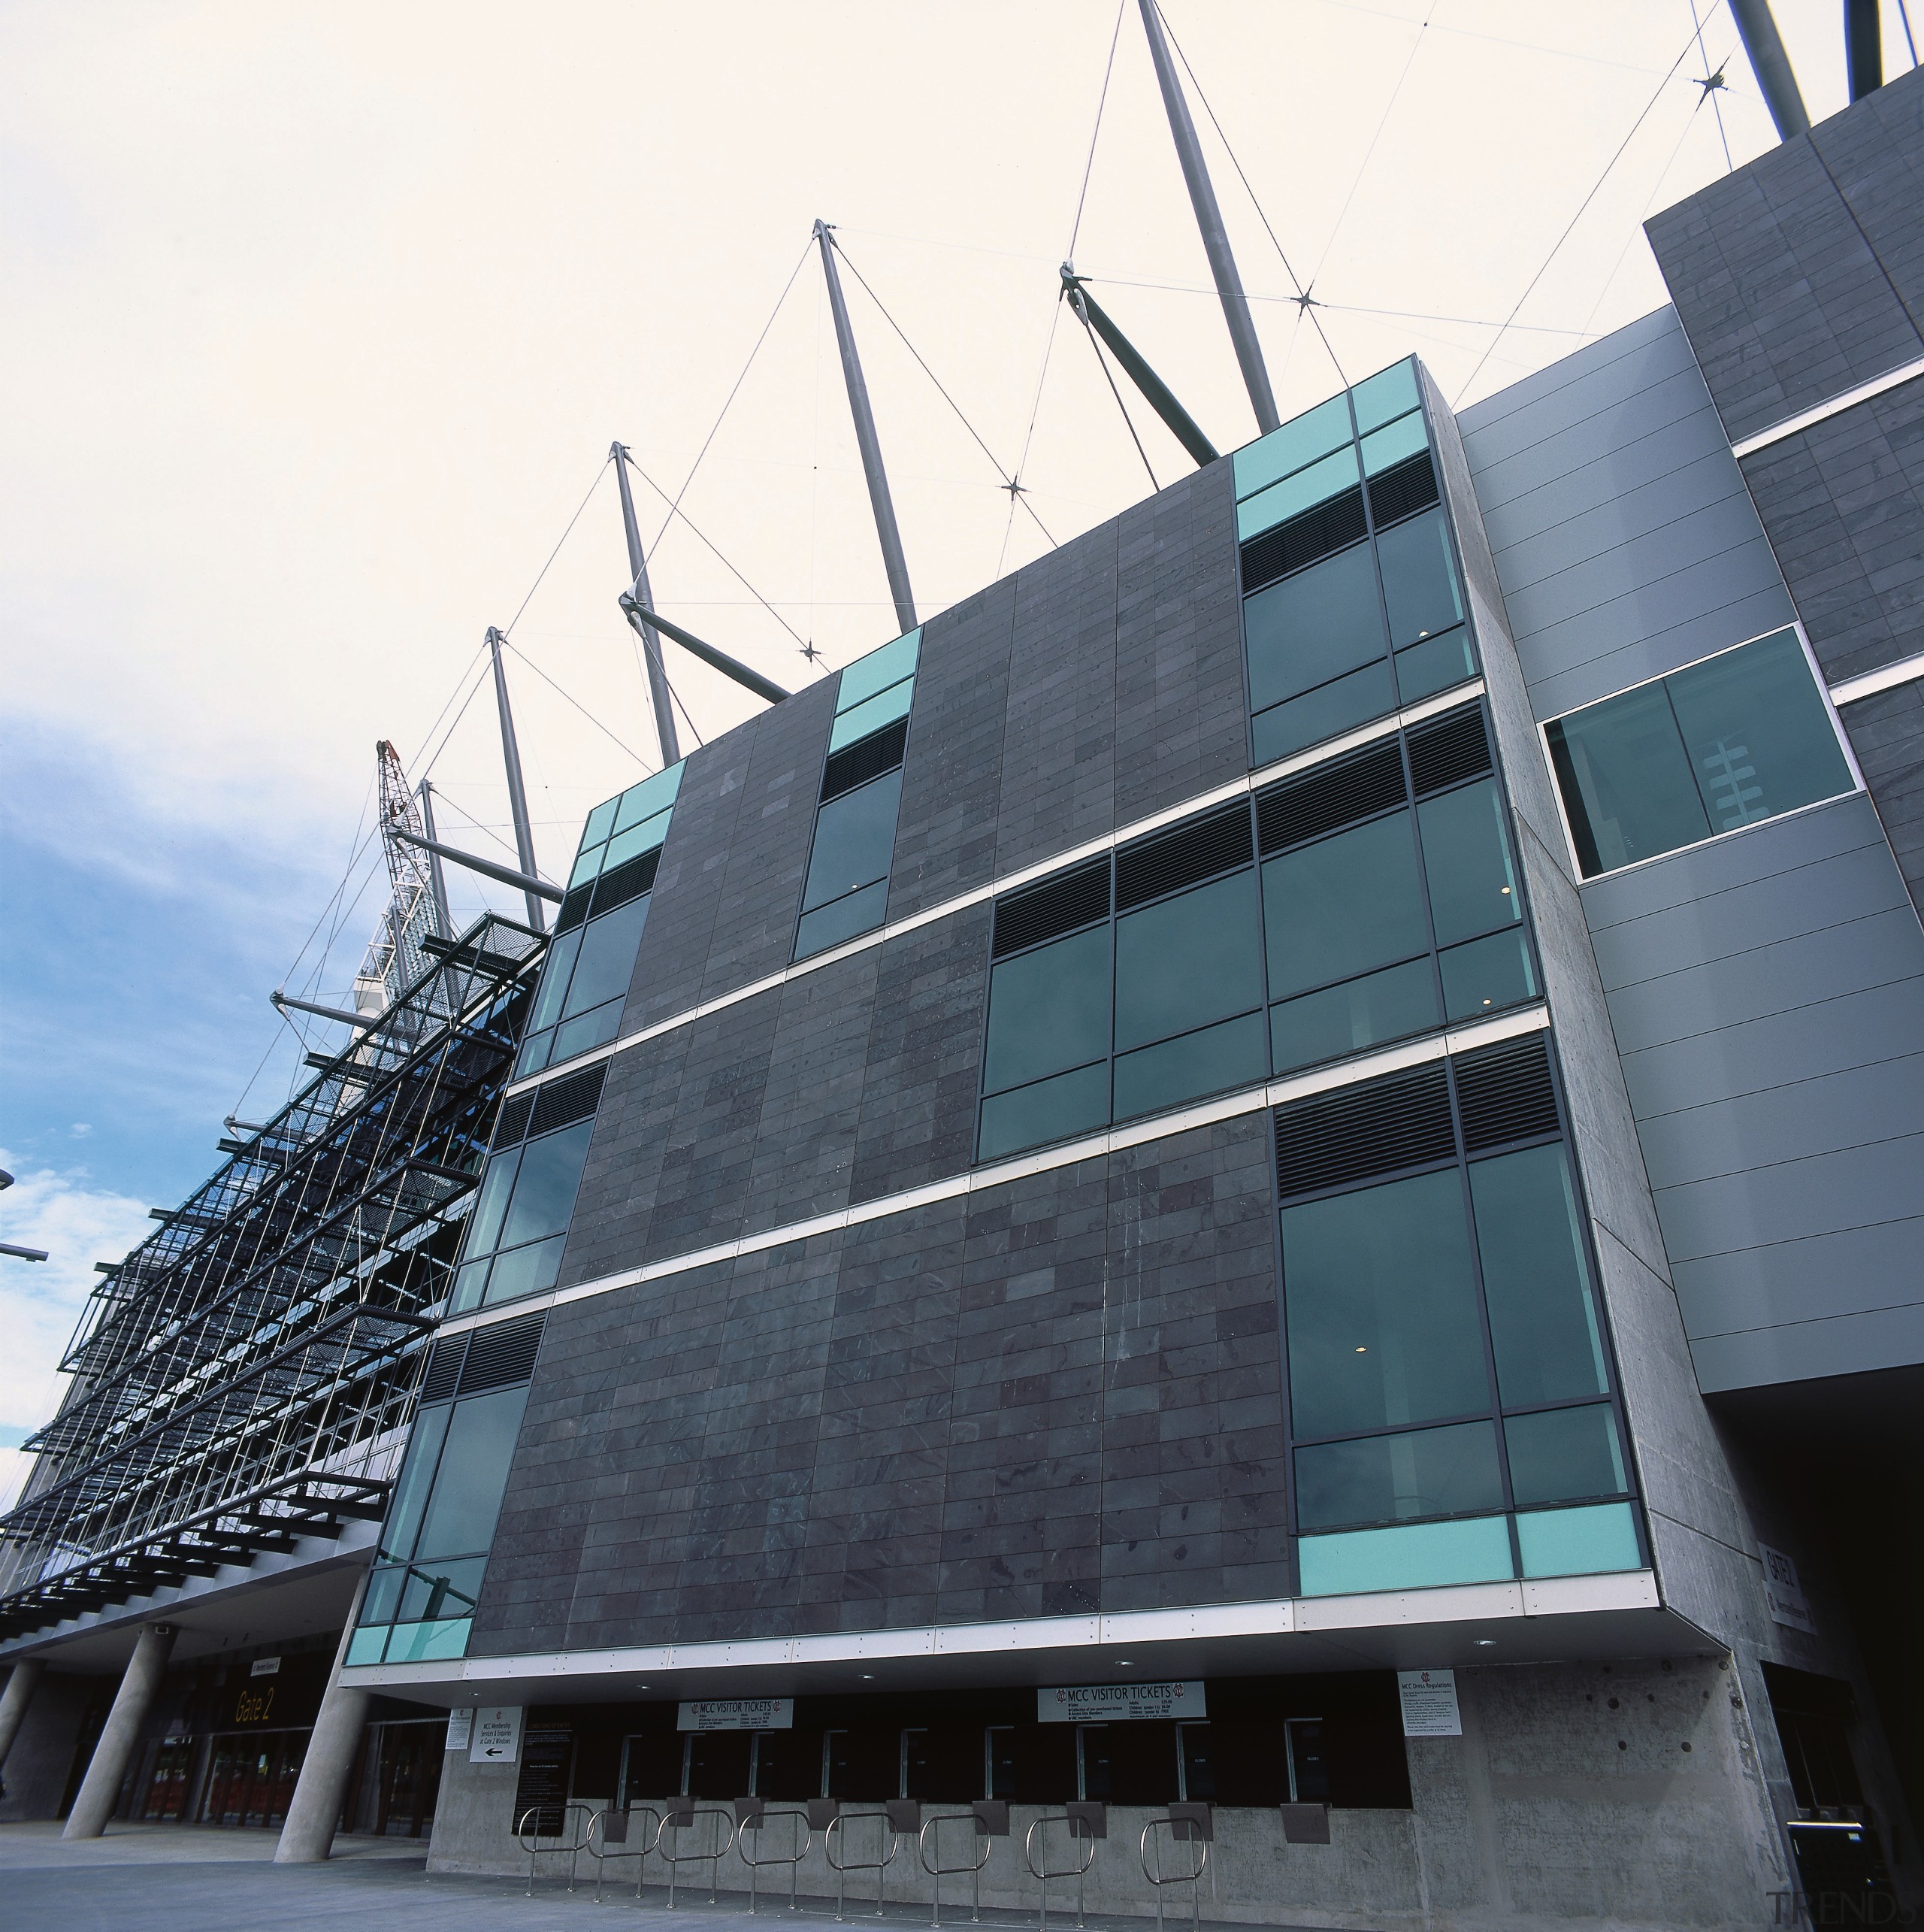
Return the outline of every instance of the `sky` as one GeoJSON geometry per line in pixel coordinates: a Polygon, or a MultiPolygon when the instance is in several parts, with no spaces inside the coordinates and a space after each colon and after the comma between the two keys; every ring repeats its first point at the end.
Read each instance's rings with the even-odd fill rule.
{"type": "MultiPolygon", "coordinates": [[[[541,869],[564,876],[585,811],[658,762],[638,662],[616,601],[627,574],[608,444],[628,443],[660,608],[792,689],[889,639],[894,624],[809,232],[834,223],[920,613],[925,618],[1183,474],[1181,449],[1139,405],[1139,453],[1056,288],[1065,256],[1223,450],[1255,434],[1156,91],[1135,0],[812,0],[812,4],[288,5],[10,4],[0,10],[0,404],[10,430],[0,479],[0,1238],[50,1249],[47,1264],[0,1261],[0,1496],[18,1443],[58,1402],[57,1360],[101,1259],[117,1258],[213,1168],[223,1116],[265,1119],[301,1077],[304,1042],[268,1005],[275,987],[343,1002],[386,892],[371,816],[377,738],[435,783],[444,837],[512,856],[484,629],[501,625],[541,869]]],[[[1657,307],[1664,295],[1639,224],[1774,140],[1723,0],[1658,0],[1552,8],[1526,0],[1164,0],[1284,416],[1414,350],[1460,405],[1657,307]]],[[[1835,0],[1777,0],[1776,12],[1814,117],[1845,102],[1835,0]]],[[[670,647],[686,745],[740,722],[755,701],[670,647]]],[[[451,873],[457,916],[512,896],[451,873]]],[[[1884,0],[1887,68],[1910,65],[1895,0],[1884,0]]]]}

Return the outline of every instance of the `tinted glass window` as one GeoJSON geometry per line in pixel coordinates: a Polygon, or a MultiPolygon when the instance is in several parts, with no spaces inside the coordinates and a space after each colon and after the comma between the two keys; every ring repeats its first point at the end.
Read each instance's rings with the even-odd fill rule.
{"type": "Polygon", "coordinates": [[[1424,957],[1289,1001],[1272,1009],[1272,1026],[1275,1066],[1278,1073],[1345,1055],[1436,1025],[1440,1019],[1432,963],[1424,957]]]}
{"type": "Polygon", "coordinates": [[[520,1170],[501,1238],[501,1246],[508,1246],[565,1231],[573,1207],[594,1123],[589,1119],[529,1143],[524,1150],[520,1170]]]}
{"type": "Polygon", "coordinates": [[[650,899],[645,895],[586,925],[564,1010],[567,1014],[579,1013],[626,994],[632,976],[650,899]]]}
{"type": "Polygon", "coordinates": [[[1106,1125],[1109,1119],[1109,1070],[1107,1061],[1030,1084],[986,1099],[982,1104],[978,1153],[985,1160],[1020,1149],[1064,1138],[1106,1125]]]}
{"type": "Polygon", "coordinates": [[[1381,613],[1369,547],[1365,543],[1314,565],[1248,599],[1245,607],[1252,709],[1258,710],[1385,653],[1381,613]]]}
{"type": "Polygon", "coordinates": [[[1115,1063],[1115,1110],[1117,1119],[1126,1119],[1263,1079],[1268,1073],[1263,1015],[1253,1013],[1116,1057],[1115,1063]]]}
{"type": "Polygon", "coordinates": [[[1628,1490],[1624,1461],[1614,1416],[1608,1404],[1599,1404],[1509,1417],[1504,1425],[1515,1501],[1520,1507],[1619,1495],[1628,1490]]]}
{"type": "Polygon", "coordinates": [[[1284,757],[1394,708],[1396,697],[1389,663],[1378,661],[1338,678],[1318,689],[1261,712],[1252,720],[1252,752],[1257,765],[1284,757]]]}
{"type": "Polygon", "coordinates": [[[1441,510],[1434,508],[1378,534],[1377,543],[1393,646],[1400,648],[1463,623],[1464,615],[1441,510]]]}
{"type": "Polygon", "coordinates": [[[1264,997],[1255,874],[1246,871],[1120,917],[1116,924],[1115,1043],[1118,1050],[1163,1038],[1260,1005],[1264,997]]]}
{"type": "Polygon", "coordinates": [[[1106,1055],[1110,1048],[1110,932],[1106,925],[997,964],[991,974],[985,1080],[985,1090],[994,1092],[1106,1055]]]}
{"type": "Polygon", "coordinates": [[[1304,1529],[1325,1528],[1441,1516],[1472,1514],[1502,1509],[1503,1498],[1494,1425],[1482,1421],[1429,1430],[1375,1437],[1302,1449],[1295,1456],[1298,1521],[1304,1529]]]}
{"type": "Polygon", "coordinates": [[[486,1552],[494,1531],[528,1388],[526,1385],[456,1403],[416,1555],[416,1561],[486,1552]]]}
{"type": "Polygon", "coordinates": [[[887,877],[892,852],[901,781],[900,768],[819,807],[803,907],[806,910],[887,877]]]}
{"type": "Polygon", "coordinates": [[[1491,935],[1445,951],[1440,958],[1446,1016],[1451,1019],[1472,1018],[1536,998],[1538,991],[1528,947],[1520,930],[1491,935]]]}
{"type": "Polygon", "coordinates": [[[1553,760],[1585,875],[1621,866],[1702,840],[1709,835],[1710,825],[1667,695],[1659,682],[1553,723],[1547,728],[1553,760]]]}
{"type": "Polygon", "coordinates": [[[1445,946],[1520,920],[1521,913],[1503,820],[1503,807],[1493,780],[1486,780],[1420,802],[1417,808],[1432,914],[1438,945],[1445,946]]]}
{"type": "Polygon", "coordinates": [[[1298,1436],[1333,1435],[1487,1410],[1489,1393],[1460,1174],[1452,1169],[1285,1208],[1282,1213],[1285,1306],[1294,1433],[1298,1436]]]}
{"type": "Polygon", "coordinates": [[[1409,814],[1406,810],[1372,822],[1266,862],[1262,871],[1271,996],[1275,998],[1345,977],[1427,949],[1429,943],[1409,814]]]}
{"type": "MultiPolygon", "coordinates": [[[[403,1471],[397,1487],[383,1533],[381,1546],[389,1556],[404,1561],[410,1556],[449,1423],[452,1407],[441,1406],[422,1409],[409,1440],[403,1471]]],[[[361,1621],[371,1622],[379,1619],[365,1613],[361,1621]]]]}
{"type": "Polygon", "coordinates": [[[494,1246],[520,1160],[520,1149],[517,1147],[492,1158],[474,1209],[470,1217],[465,1252],[471,1255],[486,1252],[494,1246]]]}
{"type": "Polygon", "coordinates": [[[528,1025],[531,1034],[550,1026],[560,1016],[574,961],[582,942],[583,928],[577,926],[554,940],[543,971],[540,990],[528,1025]]]}

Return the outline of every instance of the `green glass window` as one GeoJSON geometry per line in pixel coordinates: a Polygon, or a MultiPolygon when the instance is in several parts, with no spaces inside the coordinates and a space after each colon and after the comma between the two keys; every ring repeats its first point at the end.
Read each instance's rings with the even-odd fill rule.
{"type": "Polygon", "coordinates": [[[1376,544],[1393,646],[1400,649],[1463,624],[1464,613],[1441,510],[1435,507],[1378,534],[1376,544]]]}
{"type": "Polygon", "coordinates": [[[1184,1101],[1263,1080],[1269,1069],[1262,1014],[1253,1013],[1131,1052],[1118,1053],[1115,1063],[1115,1116],[1120,1120],[1177,1106],[1184,1101]]]}
{"type": "Polygon", "coordinates": [[[1256,713],[1386,655],[1383,619],[1370,547],[1366,543],[1351,547],[1260,592],[1245,601],[1245,622],[1251,710],[1256,713]]]}
{"type": "Polygon", "coordinates": [[[1373,477],[1428,447],[1427,431],[1420,411],[1413,410],[1397,420],[1361,438],[1361,449],[1364,474],[1373,477]]]}
{"type": "Polygon", "coordinates": [[[1493,780],[1484,780],[1420,801],[1417,810],[1436,942],[1444,946],[1521,921],[1521,910],[1505,821],[1504,807],[1493,780]]]}
{"type": "Polygon", "coordinates": [[[579,955],[571,975],[562,1016],[570,1017],[613,999],[626,998],[652,895],[645,895],[604,916],[591,920],[582,929],[579,955]]]}
{"type": "Polygon", "coordinates": [[[1237,498],[1247,498],[1352,441],[1351,421],[1347,397],[1338,395],[1236,453],[1233,462],[1237,498]]]}
{"type": "Polygon", "coordinates": [[[1505,1504],[1495,1426],[1487,1420],[1424,1430],[1378,1435],[1299,1449],[1295,1457],[1297,1520],[1305,1531],[1389,1522],[1411,1519],[1478,1514],[1503,1509],[1505,1504]]]}
{"type": "Polygon", "coordinates": [[[589,1119],[529,1143],[525,1149],[510,1205],[502,1228],[500,1245],[507,1247],[564,1231],[572,1210],[594,1125],[589,1119]]]}
{"type": "Polygon", "coordinates": [[[820,807],[802,907],[808,912],[851,892],[886,880],[891,858],[901,785],[900,768],[820,807]]]}
{"type": "MultiPolygon", "coordinates": [[[[401,1476],[396,1485],[383,1536],[382,1554],[401,1561],[412,1555],[452,1413],[449,1406],[425,1407],[420,1411],[411,1434],[401,1476]]],[[[381,1621],[379,1616],[364,1614],[363,1622],[381,1621]]]]}
{"type": "Polygon", "coordinates": [[[1074,1136],[1106,1125],[1109,1119],[1110,1083],[1109,1064],[1105,1061],[986,1098],[982,1103],[978,1156],[985,1159],[1074,1136]]]}
{"type": "Polygon", "coordinates": [[[1461,626],[1397,651],[1393,662],[1399,701],[1406,706],[1449,689],[1475,675],[1476,665],[1466,627],[1461,626]]]}
{"type": "Polygon", "coordinates": [[[1545,730],[1581,874],[1589,878],[1851,790],[1853,780],[1795,633],[1786,629],[1552,722],[1545,730]]]}
{"type": "Polygon", "coordinates": [[[590,1118],[493,1156],[469,1225],[449,1313],[455,1313],[550,1288],[555,1279],[594,1123],[590,1118]]]}
{"type": "Polygon", "coordinates": [[[1255,716],[1251,724],[1252,761],[1259,766],[1284,758],[1384,714],[1395,707],[1396,692],[1390,664],[1379,660],[1300,695],[1274,705],[1255,716]]]}
{"type": "Polygon", "coordinates": [[[1350,444],[1345,424],[1343,447],[1239,504],[1238,510],[1239,537],[1245,540],[1355,486],[1359,477],[1357,454],[1350,444]]]}
{"type": "Polygon", "coordinates": [[[1262,949],[1254,873],[1245,870],[1120,916],[1116,922],[1115,1046],[1119,1051],[1181,1033],[1230,1015],[1259,1008],[1263,1003],[1262,949]]]}
{"type": "Polygon", "coordinates": [[[1278,1074],[1343,1056],[1434,1027],[1441,1022],[1434,974],[1427,956],[1281,1002],[1271,1010],[1273,1063],[1278,1074]]]}
{"type": "Polygon", "coordinates": [[[1371,821],[1264,862],[1263,881],[1270,995],[1275,999],[1336,981],[1429,949],[1411,815],[1405,810],[1371,821]]]}
{"type": "Polygon", "coordinates": [[[1351,394],[1359,432],[1365,434],[1417,407],[1420,401],[1414,359],[1408,358],[1357,383],[1351,394]]]}
{"type": "Polygon", "coordinates": [[[528,1391],[525,1385],[470,1398],[455,1404],[413,1560],[419,1563],[450,1556],[485,1554],[492,1537],[528,1391]]]}
{"type": "Polygon", "coordinates": [[[1629,1488],[1619,1431],[1612,1407],[1607,1402],[1508,1417],[1504,1427],[1515,1501],[1519,1507],[1622,1495],[1629,1488]]]}
{"type": "Polygon", "coordinates": [[[1108,1055],[1111,1029],[1111,940],[1107,924],[997,963],[991,971],[984,1087],[991,1094],[1108,1055]]]}

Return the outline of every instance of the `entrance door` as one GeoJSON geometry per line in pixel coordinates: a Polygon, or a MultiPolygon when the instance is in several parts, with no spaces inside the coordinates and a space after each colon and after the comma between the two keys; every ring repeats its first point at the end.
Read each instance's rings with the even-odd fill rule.
{"type": "Polygon", "coordinates": [[[264,1734],[231,1733],[216,1735],[212,1741],[210,1772],[201,1821],[231,1826],[272,1826],[284,1823],[310,1733],[304,1730],[264,1734]]]}
{"type": "Polygon", "coordinates": [[[443,1721],[396,1722],[378,1726],[378,1782],[374,1831],[379,1836],[419,1838],[431,1829],[445,1753],[446,1725],[443,1721]]]}
{"type": "Polygon", "coordinates": [[[177,1820],[181,1817],[192,1766],[194,1746],[191,1739],[164,1742],[157,1752],[139,1816],[146,1820],[177,1820]]]}

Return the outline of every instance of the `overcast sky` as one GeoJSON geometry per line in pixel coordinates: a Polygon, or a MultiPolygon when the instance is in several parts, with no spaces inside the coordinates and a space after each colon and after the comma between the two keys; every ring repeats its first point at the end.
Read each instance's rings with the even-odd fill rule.
{"type": "MultiPolygon", "coordinates": [[[[470,698],[486,626],[513,623],[510,670],[543,869],[564,873],[585,811],[655,762],[634,649],[614,601],[627,574],[607,447],[619,436],[684,513],[637,485],[662,610],[793,687],[888,639],[893,623],[809,235],[818,214],[994,455],[992,464],[855,279],[849,286],[921,613],[925,617],[1148,493],[1151,480],[1055,288],[1066,253],[1221,449],[1254,434],[1150,71],[1135,0],[1048,4],[564,5],[13,4],[0,9],[5,302],[0,307],[6,910],[0,1159],[22,1182],[0,1200],[0,1236],[55,1249],[45,1267],[0,1261],[0,1446],[51,1412],[56,1359],[98,1259],[118,1256],[210,1168],[223,1114],[262,1118],[287,1096],[302,1047],[266,1004],[277,985],[341,998],[382,903],[379,847],[365,843],[377,737],[443,789],[444,833],[499,854],[509,834],[491,693],[470,698]]],[[[1546,7],[1538,0],[1166,0],[1166,16],[1202,89],[1193,101],[1285,416],[1414,349],[1459,402],[1490,392],[1658,305],[1663,293],[1638,225],[1773,139],[1722,0],[1694,44],[1690,0],[1546,7]],[[1293,301],[1290,270],[1313,290],[1333,357],[1293,301]],[[1694,80],[1723,67],[1714,107],[1694,80]]],[[[1777,11],[1814,117],[1844,102],[1836,0],[1778,0],[1777,11]]],[[[740,722],[753,701],[671,647],[670,674],[702,737],[740,722]]],[[[1139,407],[1147,461],[1163,483],[1188,467],[1178,446],[1139,407]]],[[[1894,0],[1886,0],[1887,59],[1909,65],[1894,0]]]]}

